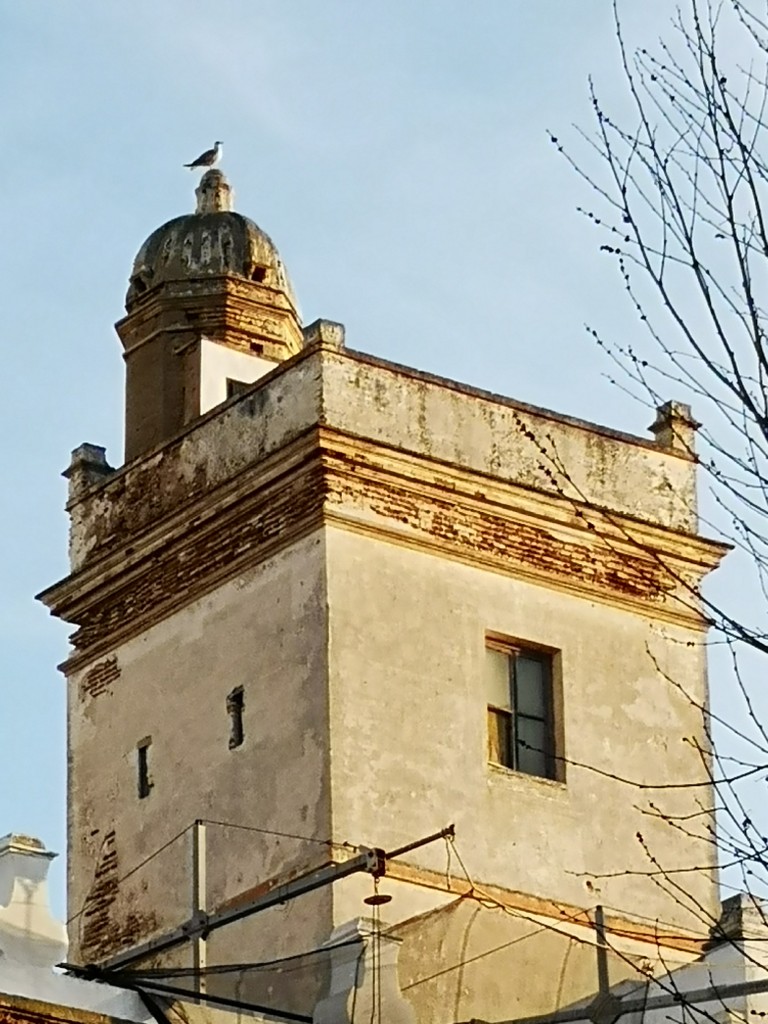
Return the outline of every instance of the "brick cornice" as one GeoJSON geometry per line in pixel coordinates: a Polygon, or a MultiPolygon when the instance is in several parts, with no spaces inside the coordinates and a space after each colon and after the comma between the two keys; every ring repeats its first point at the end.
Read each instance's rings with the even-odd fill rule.
{"type": "Polygon", "coordinates": [[[324,500],[324,479],[317,448],[306,437],[278,458],[273,458],[183,510],[135,538],[114,545],[112,551],[38,596],[52,613],[81,627],[70,638],[76,650],[65,664],[68,671],[93,660],[208,591],[321,526],[324,500]]]}
{"type": "Polygon", "coordinates": [[[0,993],[0,1024],[120,1024],[123,1019],[100,1013],[26,997],[0,993]]]}
{"type": "Polygon", "coordinates": [[[79,571],[40,595],[53,613],[80,626],[72,638],[76,650],[66,665],[69,671],[100,656],[178,608],[313,531],[325,523],[564,590],[691,628],[705,628],[695,595],[700,578],[716,565],[726,548],[721,544],[574,503],[568,500],[317,426],[224,484],[195,495],[175,511],[137,533],[115,538],[79,571]]]}
{"type": "Polygon", "coordinates": [[[696,592],[701,579],[718,565],[729,546],[597,507],[432,460],[425,460],[361,439],[323,430],[330,468],[327,519],[358,532],[385,535],[399,544],[425,548],[560,589],[588,593],[590,597],[638,610],[653,617],[705,628],[696,592]]]}

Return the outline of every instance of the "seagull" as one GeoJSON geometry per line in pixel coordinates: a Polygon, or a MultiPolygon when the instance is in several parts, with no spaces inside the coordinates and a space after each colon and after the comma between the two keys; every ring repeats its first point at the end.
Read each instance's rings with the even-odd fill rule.
{"type": "Polygon", "coordinates": [[[182,165],[190,169],[201,168],[209,168],[214,166],[219,160],[221,156],[223,142],[216,140],[214,148],[208,150],[204,152],[199,156],[193,162],[182,165]]]}

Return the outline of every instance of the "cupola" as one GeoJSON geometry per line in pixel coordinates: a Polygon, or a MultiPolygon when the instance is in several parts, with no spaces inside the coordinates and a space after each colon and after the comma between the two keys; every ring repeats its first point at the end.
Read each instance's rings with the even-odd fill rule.
{"type": "Polygon", "coordinates": [[[135,257],[126,298],[126,317],[116,324],[126,359],[126,462],[163,442],[188,423],[300,350],[303,344],[301,322],[293,290],[278,251],[269,236],[250,219],[233,210],[233,191],[222,171],[213,168],[204,174],[196,190],[197,203],[195,212],[172,219],[151,233],[135,257]]]}

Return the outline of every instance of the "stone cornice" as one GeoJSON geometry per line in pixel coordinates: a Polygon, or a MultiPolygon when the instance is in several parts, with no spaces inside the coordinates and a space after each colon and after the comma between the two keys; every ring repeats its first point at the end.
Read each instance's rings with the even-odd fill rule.
{"type": "Polygon", "coordinates": [[[491,475],[465,469],[438,459],[426,459],[359,436],[327,428],[320,428],[320,443],[329,452],[334,452],[340,457],[339,466],[354,467],[354,475],[365,473],[366,469],[379,470],[417,488],[436,487],[448,495],[500,508],[512,508],[552,525],[573,526],[578,519],[577,529],[600,533],[602,540],[626,543],[632,552],[647,546],[663,554],[700,567],[703,573],[711,571],[730,549],[731,545],[685,531],[657,525],[638,518],[582,502],[565,495],[556,495],[491,475]]]}
{"type": "Polygon", "coordinates": [[[200,338],[207,337],[236,350],[248,353],[257,350],[268,358],[280,361],[296,354],[302,347],[302,337],[298,314],[284,292],[261,285],[251,284],[232,277],[216,277],[181,283],[163,284],[138,307],[115,325],[124,347],[124,357],[127,361],[140,349],[162,337],[177,353],[200,338]]]}
{"type": "Polygon", "coordinates": [[[91,487],[70,498],[76,548],[99,551],[98,530],[80,529],[92,518],[105,525],[104,512],[112,508],[119,519],[130,506],[129,519],[136,529],[175,511],[178,506],[249,468],[256,450],[266,457],[307,429],[319,424],[342,433],[374,438],[376,443],[449,465],[461,466],[491,479],[514,480],[521,486],[558,495],[565,486],[571,498],[688,533],[695,532],[692,463],[649,441],[563,417],[512,400],[364,356],[315,341],[265,375],[248,390],[208,412],[91,487]],[[565,457],[577,477],[580,465],[590,465],[594,477],[571,483],[564,477],[560,485],[541,469],[542,455],[519,431],[541,431],[547,417],[558,431],[558,444],[570,437],[574,441],[565,457]],[[422,421],[426,409],[413,400],[416,394],[438,417],[426,436],[422,421]],[[154,494],[145,482],[157,474],[157,460],[166,463],[161,486],[154,494]],[[631,490],[610,485],[614,480],[632,479],[631,490]],[[213,448],[227,455],[218,461],[211,458],[213,448]],[[183,487],[194,470],[192,487],[183,487]]]}
{"type": "Polygon", "coordinates": [[[322,521],[324,482],[316,447],[307,436],[274,457],[197,502],[127,542],[115,544],[112,551],[38,596],[55,615],[81,626],[71,638],[76,650],[65,665],[72,669],[137,634],[195,598],[316,529],[322,521]]]}
{"type": "Polygon", "coordinates": [[[694,592],[702,576],[717,564],[726,546],[571,501],[324,428],[313,428],[214,489],[204,492],[142,531],[115,538],[85,567],[39,596],[55,614],[81,626],[72,638],[76,649],[66,666],[71,669],[101,655],[175,610],[326,523],[577,594],[691,628],[706,628],[694,592]]]}
{"type": "Polygon", "coordinates": [[[662,527],[554,495],[391,450],[364,440],[321,432],[329,453],[329,496],[326,519],[356,532],[378,535],[403,545],[430,550],[456,559],[630,609],[663,620],[706,629],[696,592],[702,577],[717,566],[729,546],[683,532],[662,527]]]}
{"type": "Polygon", "coordinates": [[[177,311],[183,320],[191,324],[184,314],[188,310],[195,314],[205,314],[212,306],[216,316],[221,309],[231,309],[238,306],[255,309],[282,310],[298,322],[298,312],[285,291],[246,281],[233,275],[213,275],[182,282],[165,282],[157,285],[147,292],[140,305],[116,322],[115,328],[123,343],[141,326],[151,324],[170,311],[177,311]]]}
{"type": "Polygon", "coordinates": [[[100,1013],[26,997],[0,993],[0,1024],[121,1024],[123,1019],[100,1013]]]}

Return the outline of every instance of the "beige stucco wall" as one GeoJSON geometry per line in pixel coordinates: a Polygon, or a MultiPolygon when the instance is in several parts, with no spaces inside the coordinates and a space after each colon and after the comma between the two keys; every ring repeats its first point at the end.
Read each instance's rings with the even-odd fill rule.
{"type": "MultiPolygon", "coordinates": [[[[410,920],[392,930],[402,941],[399,958],[399,976],[401,989],[416,1011],[419,1024],[439,1024],[446,1021],[466,1021],[473,1018],[490,1021],[509,1020],[547,1014],[594,998],[598,985],[598,955],[593,933],[567,922],[508,912],[466,898],[452,901],[439,911],[410,920]]],[[[656,958],[653,946],[610,936],[610,947],[605,958],[610,986],[629,978],[636,985],[643,969],[652,963],[659,974],[690,962],[692,955],[664,949],[662,966],[656,958]]]]}
{"type": "MultiPolygon", "coordinates": [[[[635,873],[603,879],[599,876],[653,869],[635,834],[642,832],[649,850],[667,871],[712,864],[712,849],[706,838],[683,840],[679,831],[646,813],[651,801],[667,813],[693,812],[709,799],[707,788],[642,790],[605,776],[615,774],[646,784],[706,782],[699,757],[687,739],[704,743],[700,716],[677,685],[698,702],[706,699],[701,635],[656,623],[641,615],[333,527],[327,537],[330,626],[330,711],[333,821],[335,834],[393,848],[454,821],[459,850],[475,880],[587,908],[599,902],[630,917],[645,916],[675,927],[702,928],[702,922],[652,880],[635,873]],[[488,766],[486,754],[486,704],[483,673],[486,630],[559,650],[566,783],[549,782],[488,766]]],[[[683,879],[696,901],[716,914],[714,875],[701,872],[683,879]]],[[[411,862],[444,872],[446,853],[439,843],[408,856],[411,862]]],[[[338,922],[358,911],[357,895],[349,904],[341,890],[336,894],[335,915],[338,922]]],[[[400,897],[397,920],[424,909],[400,897]]]]}
{"type": "MultiPolygon", "coordinates": [[[[78,912],[93,913],[95,886],[106,869],[106,880],[126,878],[106,918],[104,951],[121,934],[124,942],[181,924],[191,913],[191,841],[189,832],[175,842],[173,837],[198,818],[322,838],[330,834],[329,788],[326,769],[327,715],[324,540],[318,532],[232,580],[116,649],[118,677],[94,690],[93,664],[80,669],[69,682],[69,907],[72,962],[95,957],[93,948],[80,949],[87,918],[78,912]],[[244,688],[245,743],[230,751],[226,696],[236,685],[244,688]],[[146,800],[137,798],[136,744],[149,734],[153,788],[146,800]],[[103,862],[113,845],[114,866],[103,862]],[[106,840],[114,829],[114,845],[106,840]]],[[[208,828],[208,884],[210,908],[276,874],[328,857],[324,846],[232,828],[208,828]]],[[[326,891],[293,908],[294,930],[272,929],[267,951],[271,956],[292,948],[292,934],[303,950],[307,942],[324,940],[329,928],[326,891]]],[[[211,942],[212,955],[242,958],[244,925],[211,942]]],[[[248,941],[248,955],[258,957],[258,937],[248,941]]]]}

